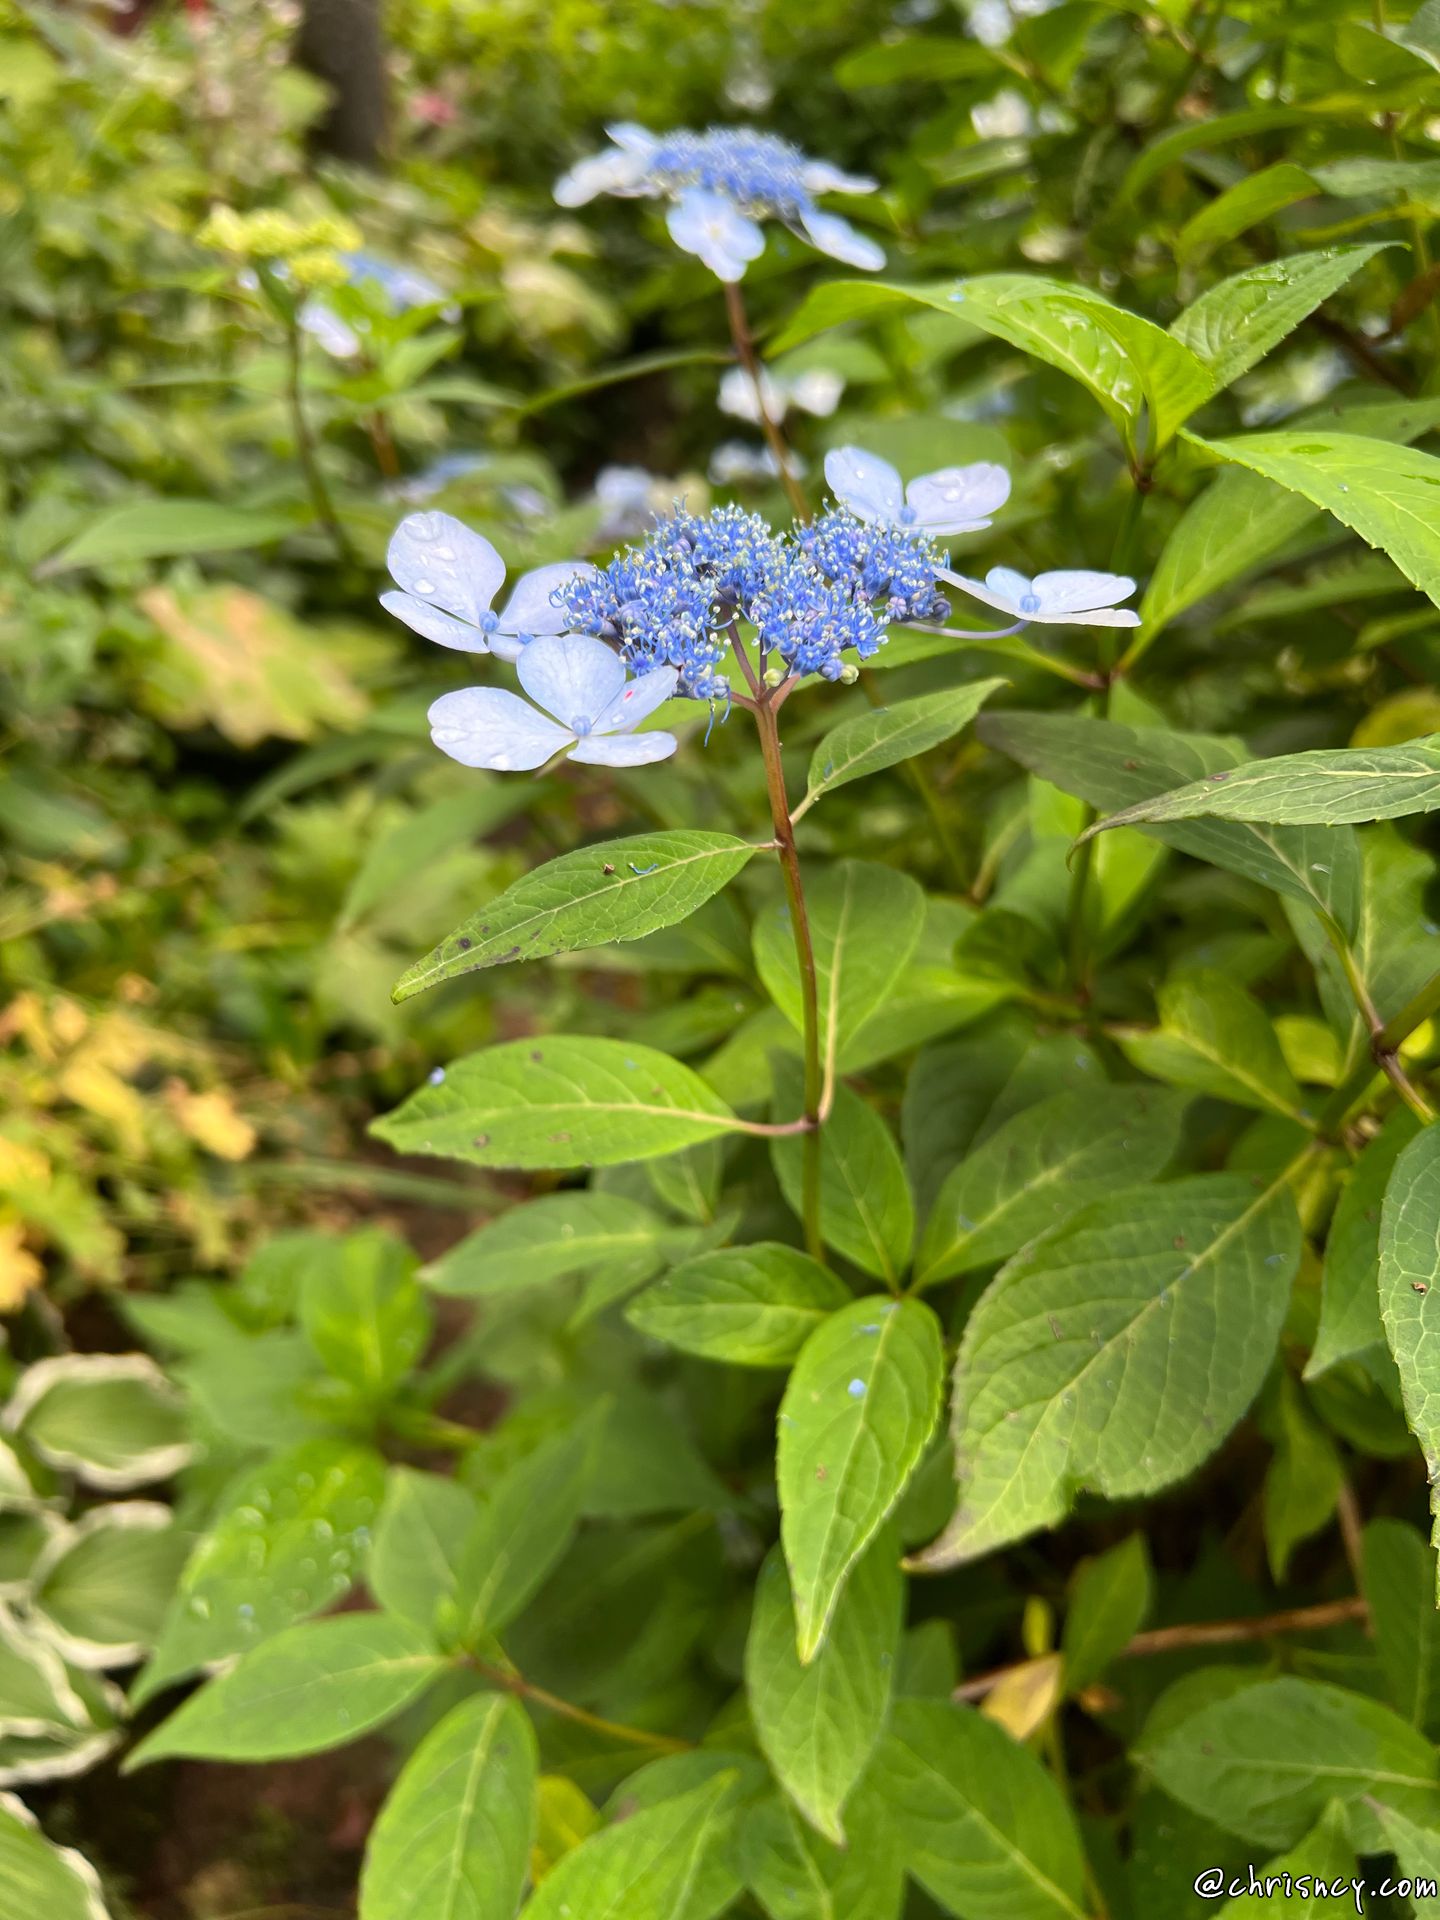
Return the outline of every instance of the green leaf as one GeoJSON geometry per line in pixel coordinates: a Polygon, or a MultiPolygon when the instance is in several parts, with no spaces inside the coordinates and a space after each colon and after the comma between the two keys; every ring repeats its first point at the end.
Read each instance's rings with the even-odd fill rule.
{"type": "MultiPolygon", "coordinates": [[[[1183,513],[1168,540],[1139,607],[1142,627],[1132,647],[1132,658],[1150,647],[1162,628],[1189,607],[1245,574],[1319,519],[1311,502],[1257,474],[1233,467],[1220,473],[1183,513]]],[[[1440,424],[1440,399],[1419,399],[1323,409],[1318,424],[1389,442],[1408,443],[1440,424]]]]}
{"type": "MultiPolygon", "coordinates": [[[[823,1240],[866,1272],[894,1285],[908,1262],[914,1235],[914,1208],[900,1155],[886,1122],[857,1094],[842,1084],[836,1087],[833,1108],[821,1130],[820,1223],[823,1240]]],[[[785,1135],[771,1141],[771,1159],[783,1195],[798,1220],[803,1217],[803,1138],[785,1135]]],[[[776,1112],[790,1114],[799,1110],[802,1093],[798,1062],[775,1060],[776,1112]]]]}
{"type": "Polygon", "coordinates": [[[538,1758],[535,1736],[522,1706],[505,1696],[481,1695],[462,1702],[426,1735],[405,1764],[370,1833],[360,1886],[360,1920],[513,1920],[524,1887],[534,1826],[538,1758]]]}
{"type": "Polygon", "coordinates": [[[109,1920],[96,1872],[78,1852],[51,1844],[33,1815],[21,1800],[8,1793],[0,1795],[0,1912],[19,1920],[44,1914],[46,1920],[109,1920]]]}
{"type": "Polygon", "coordinates": [[[1319,1326],[1313,1350],[1305,1370],[1306,1379],[1313,1379],[1341,1361],[1385,1342],[1378,1292],[1381,1207],[1387,1185],[1401,1150],[1414,1138],[1420,1122],[1403,1106],[1389,1115],[1379,1133],[1366,1145],[1346,1179],[1326,1237],[1319,1326]]]}
{"type": "Polygon", "coordinates": [[[1375,1648],[1392,1704],[1407,1721],[1431,1738],[1440,1724],[1440,1615],[1435,1606],[1432,1554],[1418,1530],[1399,1519],[1380,1518],[1365,1527],[1362,1546],[1363,1589],[1369,1605],[1375,1648]]]}
{"type": "Polygon", "coordinates": [[[374,1613],[352,1613],[289,1627],[254,1649],[191,1696],[135,1749],[125,1763],[125,1772],[170,1757],[256,1761],[298,1757],[342,1745],[384,1723],[415,1699],[446,1666],[424,1634],[410,1624],[374,1613]]]}
{"type": "MultiPolygon", "coordinates": [[[[347,891],[337,922],[340,930],[348,930],[395,902],[417,873],[499,827],[518,812],[532,812],[550,797],[530,783],[514,783],[497,774],[490,785],[475,770],[467,770],[474,784],[417,809],[369,844],[347,891]]],[[[353,742],[343,739],[339,744],[349,749],[353,742]]],[[[373,745],[366,757],[373,757],[373,745]]]]}
{"type": "Polygon", "coordinates": [[[962,731],[989,697],[1008,682],[994,678],[901,701],[890,707],[878,708],[841,723],[823,738],[811,757],[806,794],[792,816],[797,820],[825,793],[924,753],[962,731]]]}
{"type": "Polygon", "coordinates": [[[1299,429],[1200,443],[1213,455],[1263,475],[1321,507],[1359,534],[1370,546],[1383,550],[1407,578],[1440,606],[1440,525],[1436,504],[1440,480],[1440,459],[1413,448],[1377,442],[1355,433],[1299,429]]]}
{"type": "Polygon", "coordinates": [[[1261,359],[1316,308],[1389,243],[1371,243],[1288,256],[1247,269],[1210,288],[1171,324],[1170,334],[1187,346],[1210,374],[1213,392],[1226,388],[1261,359]]]}
{"type": "Polygon", "coordinates": [[[61,1534],[32,1568],[30,1602],[44,1630],[57,1643],[67,1659],[84,1668],[111,1668],[135,1663],[154,1645],[192,1543],[192,1536],[175,1524],[171,1509],[157,1502],[128,1501],[90,1509],[69,1534],[61,1534]]]}
{"type": "Polygon", "coordinates": [[[1440,1911],[1440,1902],[1434,1890],[1440,1879],[1440,1832],[1434,1819],[1422,1823],[1411,1820],[1382,1802],[1377,1802],[1374,1809],[1386,1851],[1394,1853],[1401,1874],[1414,1880],[1413,1911],[1419,1920],[1433,1920],[1440,1911]],[[1419,1883],[1427,1880],[1431,1891],[1422,1892],[1419,1883]]]}
{"type": "Polygon", "coordinates": [[[900,1834],[908,1872],[947,1911],[970,1920],[1083,1920],[1087,1912],[1084,1858],[1074,1821],[1060,1788],[1029,1751],[972,1708],[939,1701],[898,1700],[876,1765],[876,1778],[900,1834]]]}
{"type": "Polygon", "coordinates": [[[900,1920],[904,1899],[903,1852],[886,1808],[866,1780],[852,1796],[846,1813],[850,1844],[843,1851],[822,1840],[777,1793],[743,1809],[737,1844],[738,1862],[745,1882],[770,1920],[900,1920]]]}
{"type": "MultiPolygon", "coordinates": [[[[983,716],[977,728],[984,740],[1102,812],[1129,808],[1186,780],[1201,784],[1205,776],[1243,763],[1243,748],[1212,736],[1175,734],[1163,729],[1131,727],[1092,718],[1010,712],[983,716]]],[[[1260,824],[1207,820],[1145,829],[1177,849],[1300,901],[1335,920],[1344,932],[1353,931],[1360,900],[1360,853],[1354,835],[1344,830],[1313,827],[1276,828],[1260,824]]]]}
{"type": "Polygon", "coordinates": [[[650,1208],[623,1194],[575,1189],[545,1196],[508,1209],[460,1241],[421,1272],[425,1284],[439,1293],[465,1298],[489,1297],[540,1286],[550,1281],[618,1264],[642,1278],[661,1264],[666,1222],[650,1208]]]}
{"type": "Polygon", "coordinates": [[[738,1775],[726,1770],[700,1786],[637,1812],[586,1839],[558,1862],[523,1909],[523,1920],[635,1920],[714,1920],[734,1899],[737,1887],[725,1856],[733,1822],[732,1794],[738,1775]]]}
{"type": "Polygon", "coordinates": [[[866,1766],[885,1719],[901,1634],[905,1585],[895,1541],[883,1532],[854,1568],[843,1589],[824,1642],[808,1667],[799,1662],[791,1587],[781,1550],[772,1548],[760,1572],[745,1655],[746,1694],[760,1747],[780,1784],[813,1827],[835,1846],[847,1844],[842,1809],[866,1766]]]}
{"type": "Polygon", "coordinates": [[[72,1354],[38,1361],[26,1369],[2,1416],[6,1432],[19,1435],[33,1454],[52,1467],[75,1473],[89,1484],[107,1491],[122,1491],[172,1475],[189,1462],[193,1454],[183,1400],[154,1363],[143,1354],[72,1354]]]}
{"type": "Polygon", "coordinates": [[[348,1590],[363,1562],[364,1544],[379,1510],[384,1487],[384,1463],[371,1449],[338,1439],[316,1439],[290,1448],[242,1474],[228,1489],[220,1511],[196,1547],[180,1579],[159,1644],[134,1693],[138,1705],[172,1681],[245,1648],[334,1602],[348,1590]]]}
{"type": "Polygon", "coordinates": [[[597,1435],[594,1422],[584,1421],[540,1445],[503,1476],[490,1495],[460,1551],[456,1577],[459,1641],[470,1649],[508,1624],[544,1582],[568,1548],[578,1522],[591,1474],[597,1435]]]}
{"type": "Polygon", "coordinates": [[[425,959],[412,966],[395,986],[393,998],[401,1002],[443,981],[506,962],[535,959],[641,937],[685,919],[740,872],[758,849],[730,835],[686,829],[644,834],[593,846],[559,857],[530,872],[466,920],[425,959]]]}
{"type": "Polygon", "coordinates": [[[391,1113],[372,1123],[370,1132],[400,1152],[434,1154],[480,1165],[534,1169],[618,1164],[668,1153],[738,1127],[733,1113],[692,1070],[654,1050],[609,1039],[553,1035],[540,1039],[502,1043],[454,1062],[439,1084],[426,1084],[391,1113]]]}
{"type": "Polygon", "coordinates": [[[1228,1883],[1238,1889],[1219,1911],[1222,1920],[1322,1920],[1338,1887],[1341,1899],[1353,1898],[1356,1862],[1354,1849],[1348,1842],[1344,1804],[1331,1800],[1315,1827],[1305,1834],[1293,1849],[1266,1862],[1256,1873],[1250,1867],[1233,1875],[1228,1883]],[[1252,1878],[1258,1879],[1265,1891],[1251,1893],[1252,1878]],[[1309,1882],[1310,1894],[1301,1890],[1309,1882]]]}
{"type": "Polygon", "coordinates": [[[1123,809],[1088,829],[1081,840],[1114,827],[1207,817],[1272,825],[1361,824],[1440,808],[1440,734],[1394,747],[1314,750],[1244,763],[1123,809]]]}
{"type": "Polygon", "coordinates": [[[953,1423],[959,1490],[958,1509],[944,1534],[920,1559],[927,1568],[957,1565],[1061,1520],[1082,1487],[1115,1500],[1153,1491],[1184,1476],[1211,1453],[1251,1403],[1271,1363],[1302,1247],[1294,1201],[1283,1179],[1258,1195],[1245,1175],[1198,1175],[1100,1200],[1012,1260],[991,1284],[966,1323],[955,1370],[953,1423]]]}
{"type": "Polygon", "coordinates": [[[1368,1798],[1429,1826],[1440,1822],[1436,1750],[1416,1731],[1376,1701],[1332,1685],[1289,1677],[1254,1684],[1144,1735],[1134,1757],[1168,1794],[1243,1839],[1264,1846],[1294,1844],[1334,1798],[1345,1805],[1353,1843],[1360,1852],[1380,1851],[1385,1846],[1368,1798]]]}
{"type": "Polygon", "coordinates": [[[1296,202],[1316,195],[1319,190],[1316,179],[1300,166],[1283,161],[1241,178],[1187,221],[1174,240],[1176,259],[1183,264],[1196,263],[1215,249],[1296,202]]]}
{"type": "Polygon", "coordinates": [[[478,1504],[469,1489],[451,1479],[404,1466],[390,1467],[367,1574],[367,1585],[384,1610],[428,1631],[435,1631],[443,1615],[452,1623],[457,1619],[461,1556],[479,1518],[478,1504]]]}
{"type": "Polygon", "coordinates": [[[779,1243],[762,1242],[720,1249],[682,1264],[631,1303],[625,1317],[643,1334],[703,1358],[754,1367],[788,1366],[809,1336],[830,1313],[848,1304],[852,1297],[842,1281],[804,1253],[779,1243]]]}
{"type": "Polygon", "coordinates": [[[7,1737],[63,1737],[92,1729],[92,1715],[86,1700],[79,1695],[53,1640],[7,1611],[0,1613],[0,1721],[7,1737]]]}
{"type": "Polygon", "coordinates": [[[105,513],[37,570],[46,577],[72,569],[182,555],[236,550],[268,545],[295,531],[300,523],[293,512],[245,510],[202,499],[169,499],[137,502],[105,513]]]}
{"type": "Polygon", "coordinates": [[[1303,1097],[1286,1064],[1272,1022],[1259,1002],[1219,970],[1195,968],[1173,975],[1157,992],[1160,1028],[1142,1032],[1128,1031],[1117,1037],[1127,1058],[1148,1076],[1230,1101],[1306,1122],[1303,1097]]]}
{"type": "Polygon", "coordinates": [[[877,1535],[922,1456],[938,1416],[943,1385],[943,1340],[938,1320],[922,1302],[864,1298],[828,1318],[807,1341],[789,1379],[780,1409],[777,1459],[782,1541],[793,1587],[799,1659],[808,1666],[820,1648],[851,1570],[877,1535]]]}
{"type": "MultiPolygon", "coordinates": [[[[925,924],[924,890],[907,873],[847,858],[823,870],[808,890],[808,916],[817,977],[822,1056],[831,1075],[867,1018],[883,1005],[918,943],[925,924]]],[[[799,1031],[803,1028],[802,988],[788,905],[774,905],[757,918],[754,931],[755,964],[767,991],[799,1031]]]]}
{"type": "Polygon", "coordinates": [[[1277,1383],[1277,1405],[1271,1418],[1262,1423],[1275,1448],[1263,1485],[1263,1519],[1267,1553],[1273,1580],[1279,1585],[1285,1580],[1294,1548],[1327,1526],[1333,1517],[1344,1478],[1343,1467],[1329,1431],[1312,1414],[1297,1383],[1286,1374],[1277,1383]]]}
{"type": "Polygon", "coordinates": [[[372,1399],[383,1399],[415,1365],[428,1342],[431,1326],[429,1307],[414,1278],[416,1259],[404,1242],[378,1229],[365,1229],[325,1241],[307,1267],[300,1290],[299,1319],[311,1346],[328,1371],[372,1399]]]}
{"type": "Polygon", "coordinates": [[[1177,1149],[1184,1098],[1142,1083],[1058,1093],[1013,1116],[964,1159],[944,1182],[926,1226],[916,1261],[917,1285],[926,1286],[994,1264],[1103,1195],[1160,1173],[1177,1149]]]}
{"type": "Polygon", "coordinates": [[[1435,1366],[1433,1327],[1435,1312],[1440,1305],[1440,1130],[1432,1125],[1424,1127],[1399,1154],[1385,1193],[1380,1226],[1379,1304],[1386,1337],[1399,1372],[1406,1420],[1424,1455],[1435,1523],[1431,1541],[1440,1545],[1440,1385],[1435,1366]]]}
{"type": "Polygon", "coordinates": [[[1081,1562],[1072,1580],[1070,1602],[1064,1621],[1062,1645],[1066,1694],[1074,1696],[1099,1679],[1144,1624],[1153,1604],[1153,1579],[1144,1534],[1136,1532],[1106,1552],[1081,1562]]]}

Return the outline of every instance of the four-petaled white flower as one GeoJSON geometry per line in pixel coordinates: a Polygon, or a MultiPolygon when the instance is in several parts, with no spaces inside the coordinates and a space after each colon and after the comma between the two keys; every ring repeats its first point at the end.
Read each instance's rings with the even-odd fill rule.
{"type": "Polygon", "coordinates": [[[1006,468],[984,461],[962,467],[941,469],[915,479],[903,488],[899,473],[888,462],[864,450],[847,446],[832,451],[825,460],[825,478],[836,499],[864,522],[900,528],[935,537],[980,530],[990,524],[990,515],[1001,507],[1009,496],[1011,482],[1006,468]]]}
{"type": "Polygon", "coordinates": [[[381,594],[381,604],[415,631],[447,648],[472,653],[491,653],[513,663],[530,640],[563,632],[566,617],[556,602],[560,590],[579,577],[594,573],[591,564],[575,560],[543,566],[520,576],[502,612],[491,611],[491,604],[505,577],[505,564],[490,542],[447,513],[432,511],[407,516],[394,531],[387,554],[389,570],[401,590],[381,594]]]}
{"type": "Polygon", "coordinates": [[[1137,612],[1114,604],[1134,593],[1136,583],[1129,577],[1088,570],[1060,570],[1041,573],[1032,579],[1010,568],[991,568],[983,583],[942,569],[937,577],[1020,622],[1119,627],[1139,626],[1137,612]]]}
{"type": "Polygon", "coordinates": [[[468,767],[504,770],[536,770],[560,752],[579,762],[628,768],[667,758],[677,747],[675,735],[661,730],[637,735],[633,729],[674,693],[679,676],[676,667],[660,667],[632,680],[616,654],[598,638],[573,633],[536,637],[520,653],[516,671],[522,686],[545,714],[507,690],[473,687],[445,694],[433,703],[428,714],[433,742],[450,757],[468,767]]]}
{"type": "Polygon", "coordinates": [[[749,263],[764,250],[764,237],[760,227],[720,194],[695,187],[683,195],[667,212],[667,228],[678,246],[698,259],[723,282],[737,282],[742,278],[749,263]]]}

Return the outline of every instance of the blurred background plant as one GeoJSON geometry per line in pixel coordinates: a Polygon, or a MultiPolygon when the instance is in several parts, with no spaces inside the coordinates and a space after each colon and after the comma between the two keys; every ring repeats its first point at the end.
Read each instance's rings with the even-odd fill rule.
{"type": "MultiPolygon", "coordinates": [[[[378,613],[386,537],[404,511],[440,505],[492,538],[513,570],[615,547],[676,498],[783,508],[705,271],[664,244],[661,208],[600,200],[580,219],[553,204],[551,182],[620,119],[657,127],[752,120],[882,184],[855,207],[906,284],[1008,270],[1073,278],[1165,326],[1220,278],[1303,250],[1376,242],[1211,409],[1211,435],[1342,408],[1397,443],[1440,422],[1440,280],[1428,243],[1440,206],[1440,25],[1432,5],[1176,0],[663,5],[647,0],[397,0],[386,10],[251,0],[113,9],[0,1],[0,1310],[9,1316],[11,1453],[0,1459],[0,1677],[1,1779],[42,1784],[52,1747],[104,1765],[103,1791],[143,1810],[155,1775],[120,1790],[106,1761],[123,1708],[107,1679],[157,1641],[181,1554],[277,1451],[364,1438],[358,1498],[378,1502],[379,1455],[446,1445],[445,1420],[488,1424],[517,1391],[540,1395],[534,1425],[466,1458],[475,1491],[545,1428],[549,1393],[645,1375],[604,1313],[635,1265],[470,1315],[442,1297],[433,1375],[355,1413],[299,1306],[292,1232],[365,1247],[377,1221],[431,1262],[505,1198],[549,1187],[399,1161],[365,1138],[365,1123],[459,1053],[530,1031],[618,1032],[700,1062],[737,1099],[782,1028],[750,960],[748,881],[681,928],[606,954],[392,1005],[391,984],[416,954],[524,871],[637,813],[656,826],[753,821],[764,791],[758,766],[724,728],[642,779],[484,777],[433,754],[422,716],[456,665],[378,613]],[[86,1356],[152,1345],[183,1384],[185,1417],[147,1362],[87,1406],[86,1356]],[[143,1461],[106,1469],[39,1437],[46,1413],[143,1461]]],[[[913,473],[989,458],[1015,474],[1004,558],[1025,568],[1110,564],[1148,582],[1142,647],[1111,718],[1245,736],[1257,753],[1440,732],[1440,616],[1391,563],[1316,511],[1293,515],[1238,565],[1172,542],[1211,468],[1183,443],[1158,472],[1111,431],[1085,387],[951,311],[835,286],[835,266],[776,231],[745,285],[789,441],[812,479],[829,447],[859,442],[913,473]]],[[[733,1685],[752,1568],[755,1391],[692,1367],[688,1408],[637,1393],[587,1514],[633,1554],[573,1690],[607,1715],[692,1718],[733,1685]],[[643,1588],[653,1662],[625,1667],[620,1642],[643,1588]],[[727,1516],[697,1544],[695,1512],[727,1516]]],[[[1044,1017],[1066,979],[1067,848],[1082,806],[969,740],[932,757],[940,811],[898,779],[835,799],[810,822],[811,845],[905,867],[948,897],[925,960],[940,1033],[1008,1004],[1044,1017]]],[[[1418,1486],[1388,1375],[1353,1352],[1315,1384],[1271,1383],[1251,1459],[1286,1462],[1274,1524],[1214,1486],[1155,1524],[1204,1544],[1168,1602],[1179,1612],[1272,1590],[1298,1542],[1347,1511],[1330,1466],[1341,1443],[1407,1514],[1418,1486]]],[[[1335,1050],[1282,915],[1209,872],[1106,854],[1085,945],[1106,960],[1113,1022],[1146,1023],[1164,966],[1197,946],[1266,995],[1295,1075],[1325,1085],[1335,1050]]],[[[221,1820],[142,1863],[169,1811],[107,1817],[81,1784],[40,1785],[47,1830],[98,1854],[115,1912],[203,1917],[275,1899],[346,1899],[295,1837],[313,1813],[293,1780],[251,1811],[244,1870],[221,1820]]],[[[704,1156],[614,1182],[673,1260],[726,1229],[704,1156]]],[[[1003,1658],[1035,1590],[1055,1601],[1071,1568],[1023,1548],[963,1618],[965,1664],[1003,1658]]],[[[1013,705],[1046,705],[1105,661],[1043,655],[1004,662],[1013,705]]],[[[1434,861],[1422,841],[1394,882],[1432,934],[1434,861]]],[[[907,665],[909,694],[995,669],[980,653],[907,665]]],[[[786,742],[804,752],[837,715],[796,707],[786,742]]],[[[363,1838],[372,1785],[327,1776],[363,1838]]],[[[575,1805],[554,1789],[542,1843],[560,1852],[575,1805]]],[[[1333,1562],[1318,1553],[1286,1599],[1325,1594],[1333,1562]]],[[[560,1666],[573,1621],[553,1617],[531,1635],[560,1666]]],[[[1313,1663],[1349,1675],[1370,1653],[1352,1641],[1313,1663]]],[[[1129,1897],[1163,1880],[1154,1835],[1129,1897]]],[[[1259,497],[1229,473],[1231,526],[1259,497]]],[[[177,1675],[234,1651],[214,1640],[177,1675]]]]}

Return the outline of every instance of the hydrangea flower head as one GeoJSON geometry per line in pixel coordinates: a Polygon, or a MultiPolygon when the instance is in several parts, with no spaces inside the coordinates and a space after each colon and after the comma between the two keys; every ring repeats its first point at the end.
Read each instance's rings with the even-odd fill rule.
{"type": "Polygon", "coordinates": [[[713,128],[702,132],[680,129],[660,136],[631,123],[609,128],[613,148],[582,161],[556,181],[555,198],[562,206],[577,207],[602,194],[661,199],[672,202],[668,222],[675,243],[700,257],[722,280],[737,281],[765,245],[759,221],[774,217],[820,251],[853,266],[875,271],[884,264],[883,250],[843,219],[816,206],[816,196],[839,191],[857,193],[873,191],[876,183],[814,160],[780,137],[750,128],[713,128]]]}
{"type": "Polygon", "coordinates": [[[450,757],[469,767],[506,771],[537,769],[561,751],[578,762],[628,768],[668,758],[678,746],[674,735],[664,731],[636,734],[635,727],[674,693],[678,676],[674,668],[660,668],[632,681],[614,651],[599,640],[579,634],[563,633],[537,637],[520,653],[516,672],[533,705],[503,688],[466,688],[441,696],[428,711],[433,742],[450,757]]]}
{"type": "Polygon", "coordinates": [[[991,568],[983,583],[943,570],[939,577],[1018,622],[1120,627],[1139,626],[1138,613],[1116,605],[1135,591],[1134,579],[1091,570],[1060,570],[1041,573],[1032,579],[1010,568],[991,568]]]}
{"type": "Polygon", "coordinates": [[[935,584],[949,558],[922,532],[875,523],[867,524],[846,508],[833,508],[799,531],[798,540],[807,557],[829,581],[849,584],[851,591],[869,602],[879,604],[888,620],[900,622],[923,622],[946,619],[950,608],[935,584]]]}
{"type": "Polygon", "coordinates": [[[1007,469],[988,462],[938,470],[903,485],[899,474],[890,463],[860,448],[844,447],[832,451],[825,460],[825,475],[832,492],[858,519],[875,524],[913,530],[927,536],[943,536],[979,530],[991,524],[989,516],[1002,507],[1011,492],[1007,469]]]}
{"type": "Polygon", "coordinates": [[[458,651],[495,654],[503,659],[515,661],[530,640],[562,633],[567,623],[559,597],[563,589],[595,570],[585,562],[571,561],[542,566],[519,577],[502,612],[493,612],[491,604],[505,577],[505,564],[490,542],[447,513],[432,511],[409,515],[393,533],[387,555],[388,567],[400,590],[381,594],[381,605],[424,637],[458,651]]]}

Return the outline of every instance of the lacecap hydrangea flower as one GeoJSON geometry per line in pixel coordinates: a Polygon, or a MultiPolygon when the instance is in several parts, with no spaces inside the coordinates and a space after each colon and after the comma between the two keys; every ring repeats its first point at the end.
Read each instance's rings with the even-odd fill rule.
{"type": "Polygon", "coordinates": [[[558,179],[553,193],[561,206],[577,207],[602,194],[670,201],[667,225],[678,247],[697,256],[721,281],[738,281],[765,246],[760,221],[774,217],[823,253],[856,267],[874,271],[884,265],[883,251],[842,217],[819,209],[815,197],[831,192],[868,193],[877,183],[814,160],[778,136],[746,128],[680,129],[660,136],[629,122],[608,128],[613,147],[579,163],[558,179]]]}
{"type": "Polygon", "coordinates": [[[454,650],[482,654],[488,652],[513,663],[530,640],[562,633],[568,623],[557,596],[562,588],[596,570],[579,560],[545,565],[519,577],[502,612],[493,612],[491,604],[505,578],[506,566],[493,545],[453,516],[438,510],[409,515],[396,529],[388,546],[387,565],[400,590],[383,592],[380,604],[422,636],[454,650]]]}
{"type": "Polygon", "coordinates": [[[1012,569],[999,567],[989,570],[983,583],[942,569],[939,577],[985,604],[1010,615],[1019,625],[1030,623],[1123,627],[1140,625],[1137,612],[1116,605],[1135,591],[1135,581],[1127,576],[1087,570],[1058,570],[1041,573],[1032,579],[1012,569]]]}

